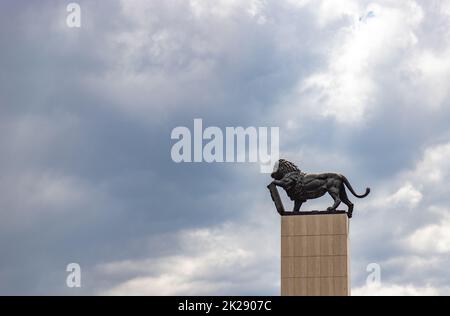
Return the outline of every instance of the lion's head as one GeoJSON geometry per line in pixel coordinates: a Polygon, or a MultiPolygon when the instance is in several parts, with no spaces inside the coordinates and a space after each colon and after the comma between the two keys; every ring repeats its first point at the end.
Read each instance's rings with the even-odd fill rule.
{"type": "Polygon", "coordinates": [[[271,175],[272,178],[276,180],[280,180],[288,173],[296,171],[300,171],[300,169],[294,164],[284,159],[280,159],[275,163],[273,172],[271,175]]]}

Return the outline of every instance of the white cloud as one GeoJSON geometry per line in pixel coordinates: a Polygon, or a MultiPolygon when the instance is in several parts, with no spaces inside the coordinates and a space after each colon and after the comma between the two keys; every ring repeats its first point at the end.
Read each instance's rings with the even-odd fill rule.
{"type": "MultiPolygon", "coordinates": [[[[423,9],[414,1],[395,3],[391,1],[383,1],[365,6],[358,1],[345,1],[338,4],[334,1],[323,1],[319,4],[316,18],[322,28],[331,27],[332,23],[341,18],[341,23],[334,25],[333,36],[327,37],[324,31],[323,42],[314,43],[319,46],[323,45],[321,52],[325,58],[323,66],[308,75],[301,78],[289,96],[280,101],[277,111],[283,117],[289,116],[292,121],[299,121],[303,118],[332,118],[342,125],[350,126],[363,124],[379,107],[386,106],[379,101],[384,95],[386,82],[395,81],[400,87],[399,74],[414,72],[417,67],[416,59],[418,55],[422,56],[417,34],[420,30],[424,17],[423,9]],[[292,113],[301,113],[293,118],[292,113]]],[[[436,81],[445,76],[441,73],[423,70],[436,81]]],[[[438,88],[445,84],[432,87],[444,93],[444,89],[438,88]]],[[[412,82],[408,82],[409,88],[412,82]]]]}
{"type": "MultiPolygon", "coordinates": [[[[354,20],[358,18],[359,12],[361,12],[360,3],[359,1],[351,0],[334,1],[332,0],[322,0],[318,6],[318,14],[317,21],[322,27],[339,19],[345,17],[347,17],[354,20]]],[[[318,5],[315,2],[314,5],[318,5]]]]}
{"type": "Polygon", "coordinates": [[[218,227],[184,231],[178,234],[177,239],[181,244],[180,254],[161,257],[156,259],[130,260],[119,262],[106,263],[97,267],[98,272],[110,277],[124,275],[135,274],[136,275],[102,292],[107,295],[208,295],[225,293],[230,295],[237,292],[244,293],[256,293],[263,288],[265,293],[276,293],[278,286],[278,267],[276,239],[275,234],[269,235],[264,233],[267,228],[259,225],[251,226],[228,223],[218,227]]]}
{"type": "MultiPolygon", "coordinates": [[[[450,60],[448,57],[450,53],[450,46],[437,51],[432,48],[424,48],[416,52],[410,59],[405,62],[404,73],[409,75],[408,87],[403,88],[408,90],[414,89],[414,96],[424,106],[435,111],[446,104],[445,102],[449,96],[448,87],[450,83],[450,60]]],[[[450,22],[447,27],[450,26],[450,22]]]]}
{"type": "Polygon", "coordinates": [[[414,208],[419,204],[423,197],[422,193],[415,188],[411,183],[408,183],[403,186],[396,192],[390,196],[386,198],[386,203],[389,204],[393,203],[397,206],[401,206],[402,204],[406,204],[410,208],[414,208]]]}
{"type": "Polygon", "coordinates": [[[386,284],[377,285],[375,284],[370,284],[352,289],[352,296],[432,296],[439,295],[439,290],[431,286],[419,287],[412,285],[386,284]]]}
{"type": "Polygon", "coordinates": [[[287,3],[292,6],[298,8],[302,8],[311,3],[311,0],[286,0],[286,4],[287,3]]]}
{"type": "MultiPolygon", "coordinates": [[[[450,174],[450,143],[446,143],[433,146],[426,149],[422,159],[418,164],[413,173],[411,177],[416,181],[421,181],[425,185],[433,186],[437,189],[441,189],[439,185],[438,184],[446,180],[450,174]]],[[[447,189],[444,185],[442,189],[447,189]]]]}
{"type": "Polygon", "coordinates": [[[448,15],[450,16],[450,1],[448,0],[441,0],[440,2],[439,0],[441,7],[440,5],[440,10],[443,14],[448,15]]]}
{"type": "MultiPolygon", "coordinates": [[[[375,78],[376,74],[382,69],[388,70],[385,66],[392,67],[391,63],[394,57],[413,47],[417,42],[414,30],[421,21],[422,14],[419,6],[408,5],[397,7],[374,5],[369,5],[364,12],[372,18],[357,19],[361,11],[357,6],[348,6],[347,10],[353,14],[352,24],[341,29],[331,47],[328,57],[328,69],[324,72],[316,73],[307,78],[301,83],[300,92],[310,98],[308,102],[312,103],[314,107],[321,109],[322,115],[334,117],[339,121],[345,123],[362,121],[373,105],[378,93],[378,83],[375,78]]],[[[340,12],[335,10],[331,9],[332,12],[340,12]]]]}
{"type": "Polygon", "coordinates": [[[412,251],[423,254],[428,254],[433,253],[446,255],[450,253],[450,216],[447,216],[438,223],[426,225],[418,229],[411,234],[407,239],[406,243],[412,251]]]}
{"type": "MultiPolygon", "coordinates": [[[[415,209],[423,199],[432,195],[440,195],[444,196],[450,193],[450,189],[445,184],[446,179],[450,176],[450,143],[442,143],[444,144],[432,145],[424,150],[422,156],[418,161],[415,166],[408,170],[402,171],[388,179],[386,184],[377,192],[374,192],[375,195],[367,205],[368,207],[383,208],[400,208],[405,206],[411,209],[415,209]]],[[[433,204],[426,207],[433,209],[433,204]]]]}
{"type": "MultiPolygon", "coordinates": [[[[366,255],[373,256],[368,258],[364,256],[355,260],[378,262],[382,268],[383,276],[387,275],[386,280],[382,279],[382,286],[369,285],[359,286],[354,289],[353,294],[358,295],[443,295],[446,290],[445,284],[441,282],[444,276],[450,250],[450,218],[447,202],[441,200],[448,196],[450,190],[445,183],[450,170],[448,163],[450,156],[449,143],[437,144],[424,149],[422,157],[412,168],[393,175],[378,185],[379,190],[375,190],[370,198],[362,202],[359,208],[365,210],[364,215],[366,219],[360,219],[362,227],[353,227],[353,238],[357,238],[356,245],[352,252],[354,256],[360,252],[365,253],[367,245],[375,247],[378,251],[368,250],[366,255]],[[371,244],[377,239],[383,240],[383,244],[371,244]]],[[[359,270],[358,275],[360,279],[366,275],[359,270]]]]}
{"type": "Polygon", "coordinates": [[[390,181],[382,186],[377,190],[373,190],[369,199],[360,202],[362,209],[371,209],[390,213],[393,217],[392,211],[399,215],[404,214],[409,211],[415,211],[416,207],[419,205],[423,198],[423,194],[416,186],[411,184],[408,179],[405,180],[401,175],[389,180],[390,181]]]}

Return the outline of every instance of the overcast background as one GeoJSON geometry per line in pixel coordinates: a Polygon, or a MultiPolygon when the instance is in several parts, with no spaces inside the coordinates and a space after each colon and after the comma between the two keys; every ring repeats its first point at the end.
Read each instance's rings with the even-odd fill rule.
{"type": "MultiPolygon", "coordinates": [[[[178,126],[193,128],[193,119],[202,117],[204,126],[280,126],[281,156],[295,162],[306,172],[336,171],[345,174],[358,192],[370,185],[373,193],[365,200],[352,199],[356,205],[351,225],[352,294],[450,294],[450,184],[450,1],[221,0],[77,1],[81,6],[82,28],[67,28],[66,1],[21,1],[0,1],[0,294],[169,294],[279,295],[279,237],[280,221],[266,188],[270,176],[260,173],[258,164],[175,164],[170,157],[172,129],[178,126]],[[66,287],[66,265],[74,261],[82,265],[82,288],[73,289],[66,287]],[[368,263],[381,265],[381,286],[366,286],[368,263]]],[[[332,200],[325,196],[317,205],[327,207],[332,200]]]]}

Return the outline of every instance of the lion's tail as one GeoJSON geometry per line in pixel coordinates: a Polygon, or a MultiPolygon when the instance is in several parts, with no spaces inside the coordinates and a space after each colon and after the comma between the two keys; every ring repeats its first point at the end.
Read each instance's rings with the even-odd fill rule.
{"type": "Polygon", "coordinates": [[[344,184],[355,197],[362,198],[367,197],[370,192],[370,188],[366,188],[366,190],[364,194],[362,195],[358,195],[354,190],[348,180],[345,176],[342,176],[344,184]]]}

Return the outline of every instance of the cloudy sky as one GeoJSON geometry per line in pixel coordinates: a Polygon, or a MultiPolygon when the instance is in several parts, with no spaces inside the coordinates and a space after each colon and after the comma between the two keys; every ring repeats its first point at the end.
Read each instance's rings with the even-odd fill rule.
{"type": "MultiPolygon", "coordinates": [[[[193,127],[193,119],[202,117],[204,126],[279,126],[281,156],[296,162],[306,172],[334,171],[344,173],[359,192],[369,185],[373,192],[367,199],[355,201],[355,214],[351,222],[352,294],[415,295],[450,294],[450,185],[450,1],[258,0],[141,0],[77,1],[81,7],[81,28],[69,28],[66,23],[68,1],[21,1],[1,1],[0,17],[0,294],[168,294],[228,294],[279,295],[279,220],[265,185],[271,180],[253,163],[174,163],[171,158],[171,130],[178,126],[193,127]],[[77,262],[82,268],[82,288],[66,287],[66,264],[77,262]],[[381,286],[368,286],[366,267],[372,262],[381,266],[381,286]]],[[[324,208],[332,201],[325,196],[317,205],[324,208]]]]}

